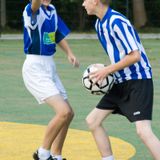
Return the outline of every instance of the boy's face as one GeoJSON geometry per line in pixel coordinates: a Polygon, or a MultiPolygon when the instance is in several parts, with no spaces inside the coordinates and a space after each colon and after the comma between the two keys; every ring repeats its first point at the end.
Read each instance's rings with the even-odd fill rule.
{"type": "Polygon", "coordinates": [[[84,0],[82,4],[82,5],[85,9],[88,15],[95,15],[94,12],[95,14],[96,1],[94,0],[84,0]]]}
{"type": "Polygon", "coordinates": [[[51,2],[51,0],[41,0],[41,2],[44,6],[48,6],[51,2]]]}

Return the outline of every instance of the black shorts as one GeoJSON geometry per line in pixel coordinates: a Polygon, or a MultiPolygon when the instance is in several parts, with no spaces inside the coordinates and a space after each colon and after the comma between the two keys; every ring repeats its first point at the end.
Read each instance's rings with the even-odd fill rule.
{"type": "Polygon", "coordinates": [[[117,113],[123,115],[128,118],[129,121],[133,122],[141,120],[151,120],[152,118],[153,98],[153,83],[152,79],[145,79],[141,80],[131,80],[118,84],[114,84],[114,85],[108,94],[105,94],[100,101],[96,107],[96,108],[106,110],[113,110],[113,113],[117,113]]]}

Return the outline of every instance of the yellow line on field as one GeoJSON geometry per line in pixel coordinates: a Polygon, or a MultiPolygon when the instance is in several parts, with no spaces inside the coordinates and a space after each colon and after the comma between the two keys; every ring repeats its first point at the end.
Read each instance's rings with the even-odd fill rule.
{"type": "MultiPolygon", "coordinates": [[[[0,122],[0,159],[3,160],[31,160],[32,158],[32,154],[41,144],[45,129],[45,126],[28,124],[24,124],[5,122],[0,122]]],[[[63,156],[67,158],[67,160],[99,160],[101,159],[96,147],[95,143],[90,133],[86,131],[77,130],[73,129],[69,129],[69,130],[64,147],[63,156]]],[[[128,160],[132,157],[133,157],[136,151],[134,147],[130,144],[118,138],[112,137],[110,137],[114,155],[116,159],[117,160],[128,160]]]]}

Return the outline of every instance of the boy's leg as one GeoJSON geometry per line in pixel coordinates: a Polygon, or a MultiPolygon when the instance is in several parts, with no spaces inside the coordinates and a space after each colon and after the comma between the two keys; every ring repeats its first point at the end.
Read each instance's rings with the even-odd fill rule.
{"type": "Polygon", "coordinates": [[[114,160],[114,157],[112,156],[106,156],[108,157],[103,157],[102,160],[114,160]]]}
{"type": "Polygon", "coordinates": [[[147,147],[153,156],[155,160],[160,160],[160,141],[155,135],[152,131],[151,125],[151,121],[149,120],[141,120],[143,121],[138,121],[134,124],[136,124],[137,133],[143,142],[147,147]]]}
{"type": "Polygon", "coordinates": [[[50,150],[52,157],[57,158],[57,160],[62,160],[63,158],[62,157],[62,153],[63,145],[67,134],[69,123],[68,125],[66,124],[61,130],[52,144],[51,151],[50,150]]]}
{"type": "Polygon", "coordinates": [[[86,121],[88,125],[88,126],[92,133],[98,148],[102,157],[107,157],[112,156],[112,152],[109,138],[106,133],[102,125],[103,120],[111,113],[114,111],[112,110],[103,110],[95,108],[91,113],[87,116],[86,121]]]}
{"type": "MultiPolygon", "coordinates": [[[[65,124],[58,134],[55,140],[53,141],[51,149],[51,153],[54,155],[60,155],[62,154],[62,150],[63,146],[67,133],[71,120],[72,121],[74,114],[72,110],[72,114],[69,120],[68,121],[67,120],[65,124]]],[[[67,100],[66,102],[71,109],[69,102],[67,100]]]]}
{"type": "Polygon", "coordinates": [[[69,105],[66,102],[60,95],[57,95],[46,99],[45,101],[48,105],[52,107],[56,113],[55,117],[50,121],[47,127],[44,138],[42,145],[43,148],[50,150],[53,142],[56,138],[59,133],[64,126],[70,122],[73,116],[73,112],[69,105]]]}

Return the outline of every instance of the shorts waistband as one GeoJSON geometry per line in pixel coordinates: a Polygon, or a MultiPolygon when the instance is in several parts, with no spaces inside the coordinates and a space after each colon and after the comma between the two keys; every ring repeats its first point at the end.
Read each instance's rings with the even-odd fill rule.
{"type": "Polygon", "coordinates": [[[26,55],[26,59],[32,61],[53,61],[53,55],[51,56],[37,55],[28,55],[30,54],[26,55]]]}

